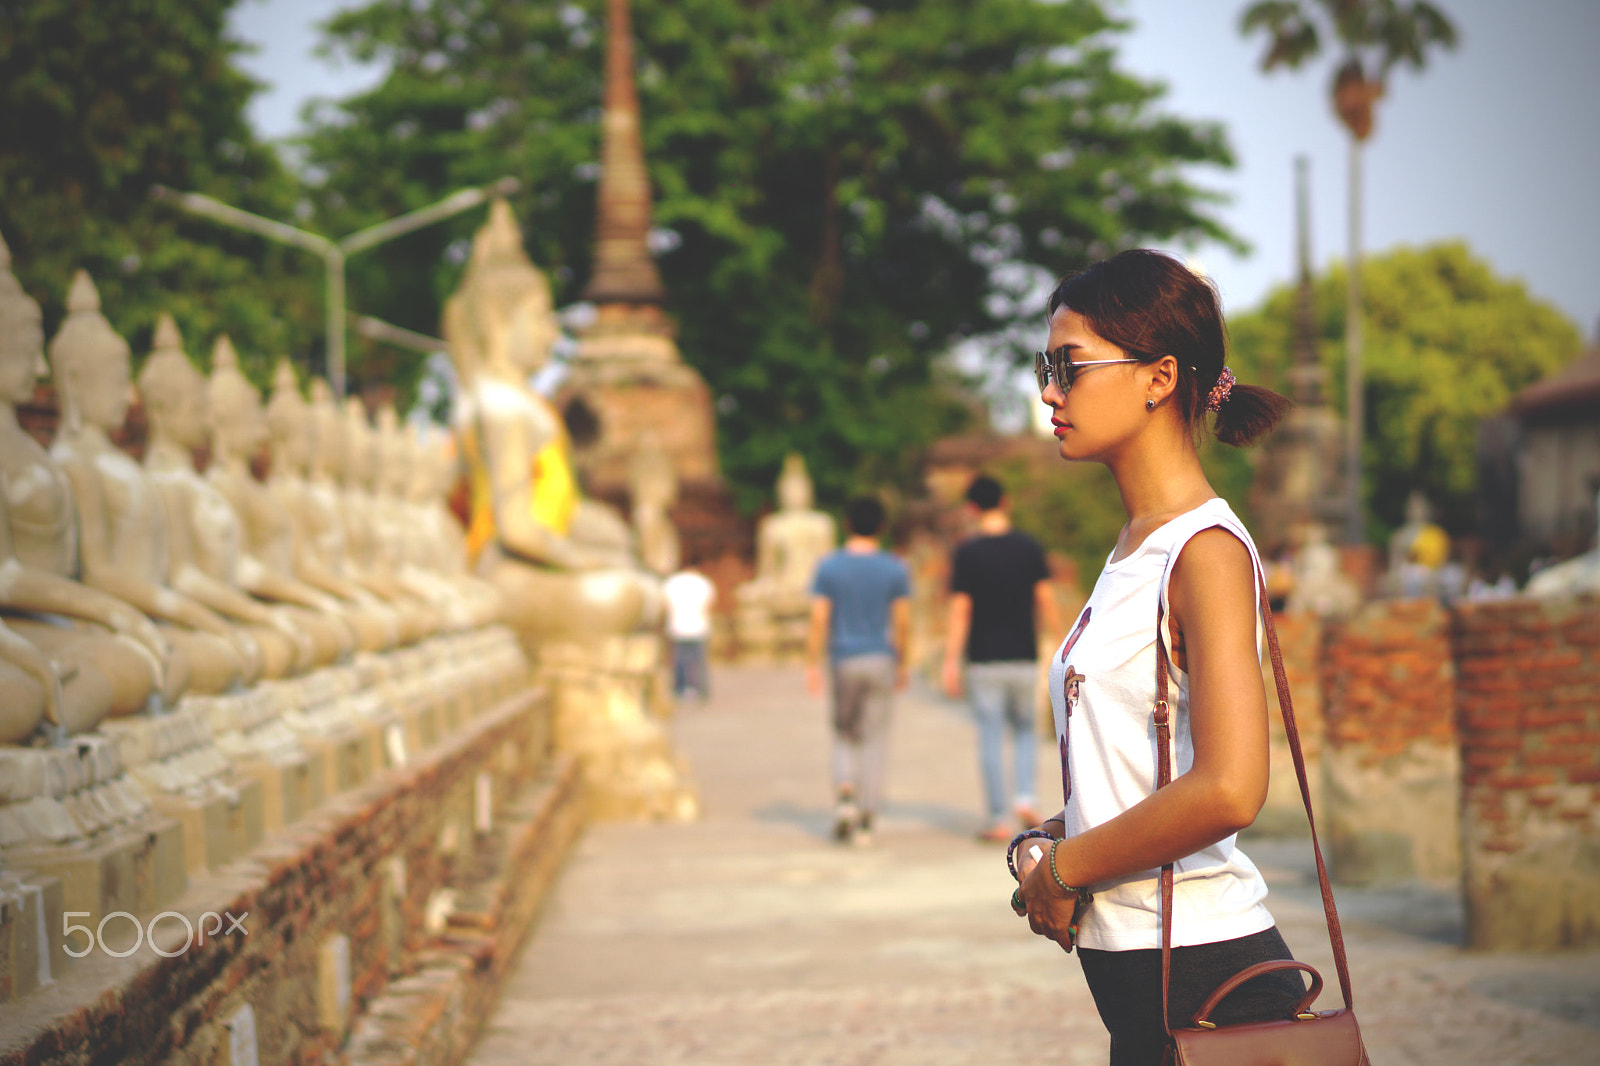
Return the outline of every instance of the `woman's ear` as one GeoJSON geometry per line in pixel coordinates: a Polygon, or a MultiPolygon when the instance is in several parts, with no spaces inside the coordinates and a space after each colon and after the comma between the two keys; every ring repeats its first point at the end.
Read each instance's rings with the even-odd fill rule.
{"type": "Polygon", "coordinates": [[[1162,357],[1155,362],[1146,366],[1149,378],[1147,399],[1159,405],[1172,395],[1176,388],[1178,379],[1178,365],[1175,358],[1169,355],[1162,357]]]}

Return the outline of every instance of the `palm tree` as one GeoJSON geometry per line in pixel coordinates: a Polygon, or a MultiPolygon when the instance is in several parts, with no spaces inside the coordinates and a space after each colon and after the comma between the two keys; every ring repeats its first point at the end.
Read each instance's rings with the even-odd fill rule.
{"type": "Polygon", "coordinates": [[[1322,53],[1325,38],[1340,51],[1329,93],[1335,110],[1351,137],[1349,164],[1349,255],[1346,324],[1346,342],[1348,541],[1357,545],[1365,540],[1360,474],[1363,413],[1361,362],[1361,166],[1363,145],[1372,133],[1375,104],[1385,95],[1390,70],[1402,63],[1420,71],[1430,47],[1454,48],[1457,38],[1455,27],[1438,7],[1423,0],[1256,0],[1239,17],[1241,35],[1265,34],[1269,44],[1259,63],[1264,73],[1280,67],[1298,69],[1322,53]]]}

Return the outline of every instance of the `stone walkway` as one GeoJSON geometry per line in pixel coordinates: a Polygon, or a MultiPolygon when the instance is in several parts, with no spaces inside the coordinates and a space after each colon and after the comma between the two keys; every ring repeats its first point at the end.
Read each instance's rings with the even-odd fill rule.
{"type": "MultiPolygon", "coordinates": [[[[470,1061],[477,1066],[625,1064],[959,1066],[1026,1060],[1073,1066],[1105,1062],[1106,1040],[1075,960],[1030,934],[1006,903],[1012,885],[999,848],[977,842],[980,802],[971,728],[956,706],[924,693],[907,694],[898,706],[888,809],[869,847],[841,847],[828,840],[827,737],[822,703],[805,695],[799,669],[720,668],[713,702],[683,707],[672,727],[701,795],[705,816],[693,825],[594,825],[577,848],[470,1061]]],[[[1458,949],[1460,912],[1449,899],[1421,889],[1381,892],[1340,890],[1359,1010],[1374,1063],[1451,1066],[1600,1063],[1600,952],[1543,956],[1473,955],[1458,949]]],[[[1260,840],[1248,848],[1273,884],[1271,904],[1289,943],[1333,984],[1320,1005],[1338,997],[1306,844],[1260,840]]],[[[1055,777],[1042,744],[1039,773],[1047,804],[1055,777]]]]}

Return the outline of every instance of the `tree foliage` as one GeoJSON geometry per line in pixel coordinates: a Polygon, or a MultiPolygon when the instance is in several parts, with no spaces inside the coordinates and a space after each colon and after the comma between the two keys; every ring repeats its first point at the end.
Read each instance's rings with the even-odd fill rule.
{"type": "Polygon", "coordinates": [[[72,271],[82,267],[95,276],[108,317],[142,352],[160,310],[172,311],[194,349],[222,330],[232,333],[248,369],[261,381],[270,357],[320,346],[319,264],[296,253],[177,213],[148,199],[152,184],[202,191],[259,213],[285,218],[295,205],[295,185],[272,151],[255,138],[243,110],[257,86],[231,65],[241,46],[224,36],[225,15],[236,0],[0,0],[0,224],[22,284],[44,307],[48,327],[60,319],[72,271]]]}
{"type": "Polygon", "coordinates": [[[1280,67],[1298,69],[1321,54],[1326,37],[1331,48],[1336,43],[1340,53],[1330,89],[1336,112],[1356,141],[1365,141],[1373,128],[1372,106],[1385,94],[1389,72],[1400,63],[1422,70],[1429,50],[1438,47],[1453,49],[1458,41],[1454,25],[1438,6],[1423,0],[1255,0],[1239,17],[1239,32],[1264,36],[1268,45],[1258,64],[1265,73],[1280,67]]]}
{"type": "MultiPolygon", "coordinates": [[[[1207,211],[1213,198],[1189,180],[1189,167],[1231,162],[1220,130],[1158,114],[1160,88],[1117,71],[1113,44],[1122,27],[1095,0],[877,0],[849,5],[810,0],[634,0],[633,19],[645,145],[662,245],[659,259],[686,359],[706,377],[717,398],[723,468],[749,501],[765,496],[786,450],[805,453],[824,500],[836,501],[857,483],[897,477],[927,439],[958,429],[967,409],[939,360],[961,338],[998,337],[1020,356],[1007,331],[1025,320],[1027,341],[1037,333],[1037,283],[1132,243],[1232,240],[1207,211]]],[[[601,0],[377,0],[326,25],[329,51],[388,64],[391,73],[378,88],[322,109],[304,146],[318,179],[319,217],[326,232],[345,232],[509,172],[526,183],[516,205],[534,259],[551,273],[560,303],[576,299],[588,277],[596,183],[604,24],[601,0]]],[[[416,330],[434,331],[442,298],[455,282],[471,221],[461,219],[352,264],[352,302],[416,330]]]]}
{"type": "MultiPolygon", "coordinates": [[[[1363,489],[1369,516],[1369,539],[1380,542],[1404,521],[1405,501],[1411,491],[1420,489],[1434,506],[1440,523],[1453,534],[1477,530],[1475,434],[1480,420],[1504,409],[1516,391],[1566,364],[1579,352],[1582,342],[1578,328],[1554,307],[1529,295],[1522,283],[1498,277],[1461,242],[1400,248],[1364,260],[1365,346],[1363,489]]],[[[1282,381],[1292,353],[1294,291],[1286,286],[1271,293],[1260,309],[1230,320],[1231,339],[1240,365],[1258,367],[1267,381],[1282,381]]],[[[1331,386],[1330,402],[1343,406],[1344,268],[1337,263],[1314,281],[1318,348],[1331,386]]]]}

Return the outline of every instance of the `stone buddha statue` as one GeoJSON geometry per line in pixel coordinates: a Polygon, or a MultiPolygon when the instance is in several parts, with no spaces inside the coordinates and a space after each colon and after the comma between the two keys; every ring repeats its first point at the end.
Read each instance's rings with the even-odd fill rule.
{"type": "Polygon", "coordinates": [[[293,528],[287,515],[276,504],[270,491],[254,477],[249,464],[265,447],[268,431],[258,392],[238,368],[237,354],[225,334],[214,344],[212,376],[204,385],[204,408],[210,412],[206,426],[212,446],[212,460],[204,479],[233,516],[236,537],[216,540],[216,551],[206,560],[214,576],[231,571],[239,586],[253,597],[277,605],[278,613],[310,641],[313,665],[324,666],[348,656],[356,648],[353,630],[339,615],[339,606],[332,598],[295,578],[286,565],[293,554],[293,528]],[[238,544],[230,552],[229,541],[238,544]]]}
{"type": "Polygon", "coordinates": [[[346,447],[346,418],[337,405],[326,382],[319,378],[311,381],[309,411],[315,448],[311,456],[297,523],[297,552],[320,572],[333,575],[357,589],[361,595],[380,605],[385,618],[392,627],[391,644],[411,643],[420,637],[420,625],[408,602],[384,582],[378,579],[350,548],[346,528],[346,512],[343,475],[346,447]]]}
{"type": "Polygon", "coordinates": [[[438,632],[441,623],[433,606],[401,577],[396,562],[396,546],[403,537],[374,493],[380,459],[376,437],[368,420],[364,403],[357,397],[348,397],[345,402],[341,475],[340,512],[349,559],[360,561],[363,582],[397,608],[408,643],[438,632]]]}
{"type": "Polygon", "coordinates": [[[372,441],[376,458],[372,500],[380,533],[379,551],[404,587],[427,602],[451,629],[468,629],[484,624],[498,616],[498,594],[485,599],[486,584],[467,578],[463,545],[439,543],[434,518],[412,495],[415,481],[431,487],[437,466],[432,456],[424,454],[414,426],[405,431],[392,404],[379,407],[372,441]]]}
{"type": "MultiPolygon", "coordinates": [[[[16,744],[29,739],[44,720],[53,724],[61,721],[62,686],[56,668],[35,646],[14,633],[0,620],[0,745],[16,744]]],[[[102,697],[109,699],[108,685],[102,697]]]]}
{"type": "Polygon", "coordinates": [[[495,201],[487,224],[477,233],[463,282],[445,306],[444,331],[461,384],[457,430],[474,492],[469,548],[478,554],[479,573],[504,593],[510,623],[528,644],[622,634],[653,623],[660,610],[659,584],[631,558],[628,527],[613,513],[581,498],[562,421],[551,405],[528,385],[528,378],[545,363],[558,333],[548,282],[527,257],[508,205],[495,201]]]}
{"type": "Polygon", "coordinates": [[[630,465],[629,478],[633,525],[642,561],[648,569],[664,578],[678,569],[681,557],[680,539],[669,515],[669,508],[677,500],[678,480],[670,455],[653,433],[647,431],[640,437],[640,445],[630,465]]]}
{"type": "MultiPolygon", "coordinates": [[[[268,606],[281,603],[310,607],[316,601],[292,588],[284,589],[246,551],[240,518],[233,502],[193,466],[194,451],[213,443],[211,411],[206,380],[185,354],[177,328],[168,314],[159,320],[153,349],[137,379],[151,431],[144,466],[168,503],[171,585],[248,627],[263,650],[263,676],[274,680],[332,661],[348,647],[348,635],[316,623],[288,607],[268,606]]],[[[214,470],[229,463],[227,449],[221,446],[214,455],[214,470]]]]}
{"type": "Polygon", "coordinates": [[[757,528],[756,576],[736,589],[736,624],[741,649],[758,657],[799,652],[803,644],[805,620],[809,615],[811,582],[818,562],[837,546],[837,528],[832,517],[813,508],[813,486],[801,456],[792,452],[786,458],[776,485],[778,509],[761,520],[757,528]]]}
{"type": "Polygon", "coordinates": [[[448,436],[441,440],[411,423],[402,439],[394,443],[398,454],[384,461],[411,472],[402,490],[409,516],[406,526],[411,538],[407,549],[409,561],[442,578],[468,606],[474,628],[499,621],[503,610],[502,597],[494,586],[470,573],[465,531],[448,506],[448,497],[457,480],[457,464],[448,436]]]}
{"type": "Polygon", "coordinates": [[[80,270],[74,277],[68,297],[68,315],[50,345],[49,356],[62,406],[62,423],[50,453],[68,477],[79,518],[79,545],[83,582],[131,604],[162,624],[167,638],[185,653],[192,667],[191,691],[203,695],[220,694],[238,683],[251,684],[260,674],[261,651],[252,637],[203,604],[168,585],[168,530],[164,501],[140,465],[112,444],[108,434],[121,428],[132,396],[129,348],[101,314],[98,294],[86,272],[80,270]]]}
{"type": "Polygon", "coordinates": [[[1442,591],[1440,577],[1450,555],[1450,538],[1443,529],[1431,521],[1428,501],[1422,493],[1413,490],[1407,498],[1406,521],[1390,538],[1388,548],[1388,570],[1384,578],[1385,590],[1391,596],[1411,598],[1439,595],[1442,591]]]}
{"type": "MultiPolygon", "coordinates": [[[[40,308],[19,286],[10,268],[9,249],[0,238],[0,610],[11,632],[46,656],[60,682],[59,722],[69,733],[89,730],[108,715],[140,711],[155,692],[173,701],[187,687],[188,667],[146,617],[125,603],[76,581],[77,531],[70,486],[64,473],[18,424],[15,406],[32,399],[36,380],[47,373],[40,308]]],[[[29,680],[0,692],[0,701],[16,708],[5,731],[14,734],[30,716],[29,680]]],[[[39,683],[37,659],[8,637],[6,662],[39,683]]],[[[39,694],[48,707],[49,692],[39,694]]]]}
{"type": "Polygon", "coordinates": [[[275,374],[273,391],[265,412],[272,460],[266,486],[272,503],[287,522],[286,536],[263,548],[260,559],[267,565],[338,601],[342,616],[353,629],[358,647],[365,651],[381,651],[396,645],[400,636],[394,611],[361,586],[341,575],[336,569],[342,555],[342,537],[338,536],[337,514],[324,511],[306,478],[316,451],[316,426],[289,361],[281,360],[275,374]],[[338,551],[326,550],[330,532],[338,551]]]}

